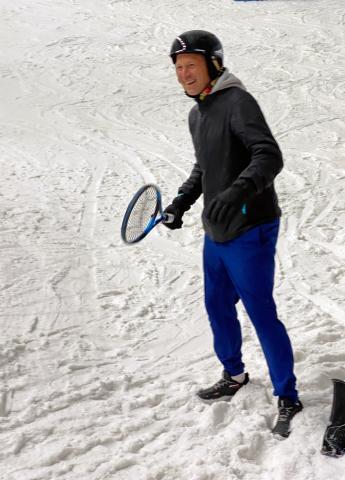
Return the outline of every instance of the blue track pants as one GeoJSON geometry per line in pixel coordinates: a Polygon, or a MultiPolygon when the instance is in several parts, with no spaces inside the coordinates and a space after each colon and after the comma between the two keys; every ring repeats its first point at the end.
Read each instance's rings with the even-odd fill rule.
{"type": "Polygon", "coordinates": [[[214,348],[217,356],[227,372],[231,375],[238,375],[244,371],[244,365],[241,352],[242,342],[241,327],[237,317],[236,303],[241,300],[255,328],[267,362],[271,379],[274,389],[274,395],[290,398],[292,400],[297,400],[296,381],[293,371],[294,360],[290,341],[284,326],[277,316],[276,306],[273,297],[274,276],[275,264],[274,258],[279,228],[279,219],[253,228],[233,240],[222,243],[214,242],[206,235],[204,246],[204,269],[205,303],[214,339],[214,348]]]}

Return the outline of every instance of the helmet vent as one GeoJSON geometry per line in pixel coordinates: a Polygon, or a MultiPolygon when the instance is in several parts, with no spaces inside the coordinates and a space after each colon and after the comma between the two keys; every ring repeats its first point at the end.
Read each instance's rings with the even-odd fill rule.
{"type": "Polygon", "coordinates": [[[187,45],[186,44],[183,40],[182,38],[178,37],[175,38],[178,40],[182,47],[182,49],[175,51],[175,55],[176,54],[180,53],[186,50],[187,49],[187,45]]]}

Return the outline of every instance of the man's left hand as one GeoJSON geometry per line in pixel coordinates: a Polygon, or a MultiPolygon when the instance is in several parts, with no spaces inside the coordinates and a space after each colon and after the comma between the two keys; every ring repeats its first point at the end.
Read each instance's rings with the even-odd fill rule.
{"type": "Polygon", "coordinates": [[[217,224],[223,223],[228,225],[250,197],[253,196],[256,190],[254,184],[251,180],[239,179],[234,182],[229,188],[219,194],[213,199],[209,203],[205,210],[205,217],[211,222],[217,224]]]}

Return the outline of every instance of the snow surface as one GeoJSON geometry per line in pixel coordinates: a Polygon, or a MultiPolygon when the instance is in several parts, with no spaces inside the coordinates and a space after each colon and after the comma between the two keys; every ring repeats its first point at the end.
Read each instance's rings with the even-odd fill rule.
{"type": "Polygon", "coordinates": [[[345,458],[333,459],[320,455],[323,434],[330,414],[333,390],[331,378],[345,379],[345,227],[345,106],[345,0],[240,2],[208,0],[93,0],[0,0],[0,158],[1,318],[0,357],[0,478],[4,480],[135,480],[324,480],[344,478],[345,458]],[[300,393],[306,409],[295,418],[292,435],[280,443],[269,433],[277,411],[265,362],[252,327],[243,310],[244,357],[252,380],[232,401],[205,406],[196,399],[194,391],[219,379],[221,369],[212,350],[212,340],[203,304],[201,256],[203,233],[200,224],[200,202],[186,215],[185,228],[173,233],[161,226],[135,248],[123,245],[119,232],[123,213],[132,194],[146,181],[159,184],[166,204],[193,167],[193,152],[186,119],[193,102],[182,94],[167,54],[174,36],[191,28],[209,29],[221,37],[226,51],[226,63],[257,98],[283,150],[286,164],[276,183],[284,213],[277,257],[276,296],[279,311],[293,342],[300,393]]]}

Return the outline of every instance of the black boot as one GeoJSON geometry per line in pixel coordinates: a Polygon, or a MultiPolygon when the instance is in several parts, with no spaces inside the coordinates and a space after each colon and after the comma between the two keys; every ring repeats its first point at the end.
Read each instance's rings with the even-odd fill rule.
{"type": "Polygon", "coordinates": [[[272,433],[278,437],[286,438],[290,435],[291,429],[291,422],[294,416],[303,409],[303,405],[300,400],[293,401],[289,398],[279,397],[278,404],[278,417],[275,425],[272,430],[272,433]]]}
{"type": "Polygon", "coordinates": [[[323,438],[323,445],[321,450],[321,454],[337,457],[345,454],[345,382],[337,379],[332,379],[334,388],[332,410],[330,420],[330,424],[328,425],[323,438]]]}
{"type": "Polygon", "coordinates": [[[222,379],[217,382],[212,386],[208,388],[197,391],[197,396],[202,400],[207,403],[211,403],[214,401],[225,400],[230,401],[237,391],[249,382],[249,377],[248,373],[245,373],[244,382],[240,383],[236,381],[224,370],[222,379]]]}

